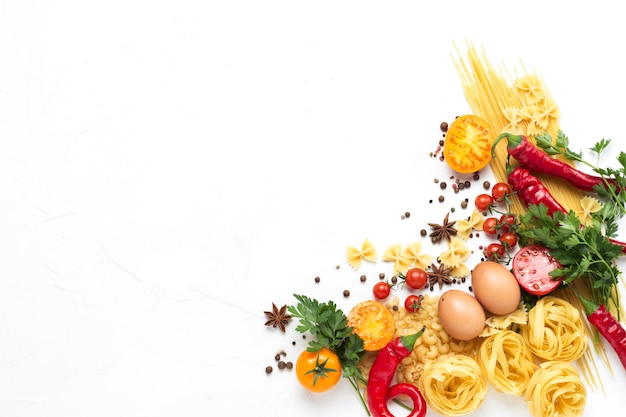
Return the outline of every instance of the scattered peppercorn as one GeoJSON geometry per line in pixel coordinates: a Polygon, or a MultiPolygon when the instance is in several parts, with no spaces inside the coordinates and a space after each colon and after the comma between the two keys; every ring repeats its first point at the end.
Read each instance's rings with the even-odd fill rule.
{"type": "Polygon", "coordinates": [[[379,275],[379,279],[381,280],[385,279],[385,274],[381,272],[379,275]]]}
{"type": "Polygon", "coordinates": [[[265,369],[266,374],[268,374],[272,373],[273,369],[272,366],[267,366],[265,369]]]}
{"type": "Polygon", "coordinates": [[[281,357],[280,354],[276,354],[274,358],[276,361],[279,361],[281,357]]]}
{"type": "Polygon", "coordinates": [[[476,173],[474,173],[473,178],[476,182],[477,181],[480,179],[480,176],[478,172],[476,173]]]}
{"type": "Polygon", "coordinates": [[[277,365],[279,369],[284,369],[286,367],[286,363],[283,361],[279,361],[277,365]]]}
{"type": "Polygon", "coordinates": [[[291,369],[293,368],[293,364],[290,360],[289,362],[286,362],[286,367],[287,369],[291,369]]]}
{"type": "Polygon", "coordinates": [[[420,235],[422,236],[426,236],[428,232],[427,233],[426,229],[421,229],[420,231],[420,235]]]}
{"type": "Polygon", "coordinates": [[[404,212],[406,213],[404,214],[406,218],[409,218],[411,214],[409,213],[411,212],[406,211],[408,212],[404,212]]]}
{"type": "Polygon", "coordinates": [[[346,290],[343,291],[343,296],[346,297],[346,298],[350,296],[350,291],[346,289],[346,290]]]}
{"type": "Polygon", "coordinates": [[[489,181],[484,181],[483,184],[483,188],[487,190],[490,189],[491,186],[489,181]]]}
{"type": "Polygon", "coordinates": [[[391,279],[392,284],[396,284],[398,280],[398,277],[396,276],[392,276],[391,279]]]}
{"type": "Polygon", "coordinates": [[[445,122],[441,122],[440,126],[440,130],[443,132],[447,132],[448,128],[448,123],[444,121],[445,122]]]}
{"type": "Polygon", "coordinates": [[[439,202],[443,202],[445,199],[446,198],[442,195],[440,195],[438,199],[439,202]]]}
{"type": "Polygon", "coordinates": [[[360,277],[360,281],[362,282],[366,282],[367,277],[365,275],[361,275],[360,277]]]}
{"type": "Polygon", "coordinates": [[[445,182],[441,182],[440,184],[440,188],[443,190],[447,188],[447,183],[445,182]]]}
{"type": "Polygon", "coordinates": [[[466,209],[468,205],[468,202],[466,201],[462,201],[461,204],[461,208],[466,209]]]}

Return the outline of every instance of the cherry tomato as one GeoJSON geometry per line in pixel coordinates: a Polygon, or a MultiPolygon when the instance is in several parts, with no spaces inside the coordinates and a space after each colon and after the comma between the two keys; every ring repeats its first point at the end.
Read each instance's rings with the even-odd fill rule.
{"type": "Polygon", "coordinates": [[[492,188],[491,192],[494,199],[494,200],[499,201],[503,201],[505,197],[506,196],[510,194],[511,194],[511,188],[508,183],[501,182],[497,182],[492,188]]]}
{"type": "Polygon", "coordinates": [[[507,232],[511,231],[512,227],[516,224],[517,220],[515,215],[511,214],[505,214],[500,217],[498,226],[503,232],[507,232]]]}
{"type": "Polygon", "coordinates": [[[516,233],[512,232],[506,232],[501,235],[499,239],[500,241],[507,250],[516,246],[518,241],[518,237],[516,233]]]}
{"type": "Polygon", "coordinates": [[[494,202],[494,200],[492,196],[488,194],[479,194],[475,199],[475,204],[476,208],[480,211],[486,211],[494,202]]]}
{"type": "Polygon", "coordinates": [[[489,235],[495,235],[497,232],[497,226],[498,220],[494,217],[490,217],[486,219],[485,219],[483,223],[483,227],[482,227],[484,232],[489,235]]]}
{"type": "Polygon", "coordinates": [[[424,269],[418,267],[409,269],[405,275],[405,281],[406,285],[413,289],[417,290],[422,288],[425,286],[428,279],[428,275],[424,269]]]}
{"type": "Polygon", "coordinates": [[[490,127],[486,120],[474,115],[463,115],[455,119],[449,127],[446,134],[443,152],[444,158],[448,165],[454,170],[460,173],[472,173],[478,171],[486,166],[490,161],[492,157],[491,149],[492,145],[492,137],[490,127]]]}
{"type": "Polygon", "coordinates": [[[422,300],[422,296],[415,294],[410,294],[405,300],[404,305],[406,309],[407,310],[411,312],[415,312],[419,310],[421,305],[422,300]]]}
{"type": "Polygon", "coordinates": [[[297,379],[303,387],[313,392],[323,392],[332,388],[337,384],[341,377],[342,371],[341,365],[338,357],[334,352],[327,348],[323,348],[317,352],[303,351],[299,356],[295,365],[297,379]]]}
{"type": "Polygon", "coordinates": [[[556,268],[562,268],[560,262],[551,256],[548,248],[538,245],[529,245],[519,250],[513,258],[512,265],[512,271],[520,286],[529,293],[534,295],[541,296],[548,294],[558,287],[564,278],[554,279],[548,274],[556,268]]]}
{"type": "Polygon", "coordinates": [[[391,287],[387,282],[381,281],[377,283],[376,283],[373,288],[373,294],[375,298],[380,299],[384,299],[388,297],[390,293],[391,289],[391,287]]]}
{"type": "Polygon", "coordinates": [[[490,243],[484,251],[485,257],[490,260],[497,261],[501,260],[505,253],[505,249],[503,245],[499,243],[490,243]]]}

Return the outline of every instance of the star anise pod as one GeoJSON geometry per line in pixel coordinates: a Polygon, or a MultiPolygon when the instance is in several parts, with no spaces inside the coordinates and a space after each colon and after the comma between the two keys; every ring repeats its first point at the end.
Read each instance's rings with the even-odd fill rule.
{"type": "Polygon", "coordinates": [[[452,236],[456,236],[458,232],[454,227],[456,221],[449,222],[449,213],[447,213],[442,223],[443,224],[429,223],[428,224],[433,230],[429,236],[433,243],[437,243],[444,239],[450,240],[452,236]]]}
{"type": "Polygon", "coordinates": [[[431,266],[431,271],[427,271],[429,281],[429,285],[432,289],[436,283],[439,285],[439,289],[442,289],[443,284],[450,284],[454,281],[449,275],[452,269],[453,268],[448,268],[443,264],[439,264],[438,266],[433,263],[431,266]]]}
{"type": "Polygon", "coordinates": [[[265,323],[266,326],[271,326],[275,328],[279,328],[283,332],[287,331],[285,327],[291,318],[291,317],[287,312],[287,305],[282,306],[280,309],[272,302],[272,311],[265,311],[264,313],[268,319],[265,323]]]}

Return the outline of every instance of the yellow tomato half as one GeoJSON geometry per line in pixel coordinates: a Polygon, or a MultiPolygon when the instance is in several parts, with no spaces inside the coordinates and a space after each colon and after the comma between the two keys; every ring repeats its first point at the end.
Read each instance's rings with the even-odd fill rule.
{"type": "Polygon", "coordinates": [[[472,173],[478,171],[486,166],[492,158],[491,153],[493,143],[490,126],[485,120],[475,115],[464,115],[455,119],[446,132],[443,153],[444,158],[448,165],[455,171],[461,173],[472,173]]]}

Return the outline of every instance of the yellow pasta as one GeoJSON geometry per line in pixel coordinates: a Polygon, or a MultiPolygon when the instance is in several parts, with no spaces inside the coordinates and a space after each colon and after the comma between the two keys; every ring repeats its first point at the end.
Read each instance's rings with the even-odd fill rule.
{"type": "Polygon", "coordinates": [[[584,321],[579,311],[569,302],[559,297],[551,296],[546,296],[538,300],[536,304],[528,313],[528,324],[521,327],[521,333],[531,352],[542,359],[551,360],[572,361],[581,358],[587,348],[587,340],[584,321]]]}
{"type": "Polygon", "coordinates": [[[383,260],[389,262],[394,262],[394,273],[405,273],[411,265],[412,261],[409,259],[403,256],[402,249],[402,245],[398,243],[392,245],[387,248],[382,257],[383,260]]]}
{"type": "Polygon", "coordinates": [[[504,330],[489,337],[482,343],[477,356],[477,362],[493,387],[500,391],[508,394],[523,395],[533,374],[537,368],[532,353],[527,348],[521,335],[511,330],[504,330]]]}
{"type": "Polygon", "coordinates": [[[482,228],[484,217],[482,213],[478,210],[474,210],[468,219],[461,219],[457,221],[456,225],[457,229],[457,233],[460,238],[464,240],[468,239],[473,231],[474,230],[482,228]]]}
{"type": "Polygon", "coordinates": [[[470,249],[468,247],[462,239],[458,237],[452,237],[448,242],[448,249],[440,254],[440,261],[446,266],[451,268],[455,268],[460,266],[462,262],[468,258],[471,253],[470,249]]]}
{"type": "Polygon", "coordinates": [[[441,358],[437,361],[429,362],[424,366],[423,374],[419,382],[419,387],[428,405],[438,413],[449,416],[459,416],[466,415],[475,411],[482,405],[487,393],[487,381],[478,364],[473,358],[463,355],[458,355],[449,357],[441,358]]]}
{"type": "Polygon", "coordinates": [[[362,244],[360,249],[350,246],[347,247],[346,255],[348,262],[354,269],[358,269],[363,259],[364,259],[370,262],[375,262],[377,254],[374,245],[366,238],[362,244]]]}
{"type": "Polygon", "coordinates": [[[421,252],[421,241],[416,241],[409,244],[404,248],[402,249],[401,256],[408,261],[409,265],[420,268],[425,269],[432,263],[433,258],[431,255],[421,252]]]}
{"type": "Polygon", "coordinates": [[[593,213],[600,211],[602,207],[601,203],[595,198],[590,196],[586,196],[581,199],[581,210],[577,211],[576,213],[580,220],[582,224],[588,225],[592,222],[591,215],[593,213]]]}
{"type": "Polygon", "coordinates": [[[541,364],[539,368],[531,378],[524,397],[531,413],[535,417],[547,417],[568,416],[575,417],[583,415],[586,402],[586,389],[574,367],[570,363],[559,361],[549,361],[541,364]]]}

